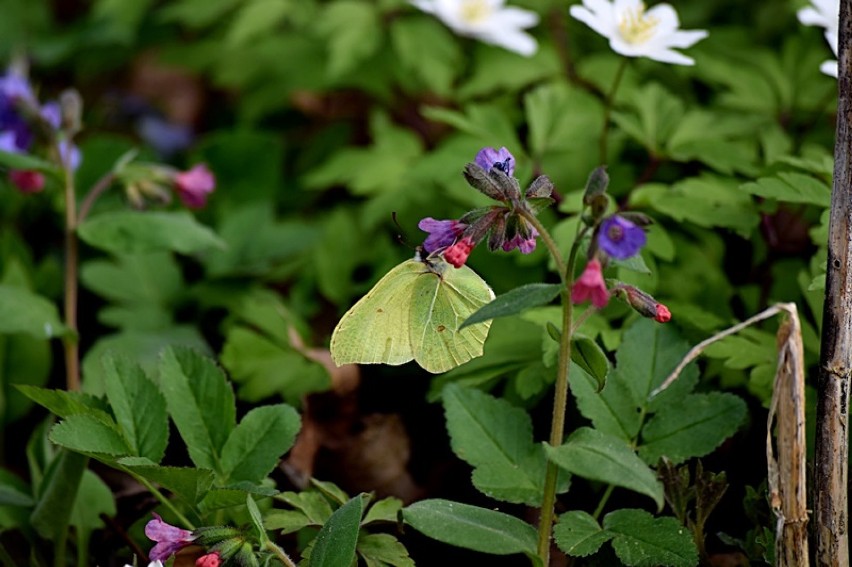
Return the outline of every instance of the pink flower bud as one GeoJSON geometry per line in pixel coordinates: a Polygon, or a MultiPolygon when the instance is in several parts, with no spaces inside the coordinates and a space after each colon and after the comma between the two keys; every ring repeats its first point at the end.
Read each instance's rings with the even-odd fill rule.
{"type": "Polygon", "coordinates": [[[174,179],[176,188],[181,199],[186,206],[192,208],[203,208],[206,204],[207,197],[215,189],[215,178],[212,172],[207,168],[206,164],[201,163],[194,166],[189,171],[176,173],[174,179]]]}
{"type": "Polygon", "coordinates": [[[218,552],[214,552],[202,556],[197,559],[195,563],[196,567],[219,567],[221,563],[221,559],[218,552]]]}
{"type": "Polygon", "coordinates": [[[656,306],[657,313],[654,319],[660,323],[664,323],[668,322],[671,318],[671,314],[669,310],[665,305],[658,303],[656,306]]]}
{"type": "Polygon", "coordinates": [[[473,239],[466,237],[447,248],[444,252],[444,259],[456,268],[459,268],[464,265],[474,246],[473,239]]]}
{"type": "Polygon", "coordinates": [[[10,170],[9,175],[10,180],[22,193],[36,193],[43,190],[45,181],[43,174],[37,171],[29,170],[10,170]]]}

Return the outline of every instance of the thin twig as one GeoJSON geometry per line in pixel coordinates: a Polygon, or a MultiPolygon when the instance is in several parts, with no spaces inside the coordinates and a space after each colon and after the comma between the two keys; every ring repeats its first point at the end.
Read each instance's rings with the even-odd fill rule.
{"type": "Polygon", "coordinates": [[[710,337],[692,348],[661,385],[652,391],[649,395],[649,400],[655,397],[670,386],[679,376],[686,366],[695,359],[710,345],[745,328],[758,322],[769,318],[781,312],[785,312],[787,308],[782,304],[777,304],[750,318],[710,337]]]}

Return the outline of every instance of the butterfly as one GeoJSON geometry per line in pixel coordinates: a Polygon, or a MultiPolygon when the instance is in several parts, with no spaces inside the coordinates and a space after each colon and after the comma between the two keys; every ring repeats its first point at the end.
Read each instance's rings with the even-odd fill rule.
{"type": "Polygon", "coordinates": [[[337,365],[352,363],[379,363],[398,365],[414,360],[424,369],[433,373],[444,372],[482,355],[484,343],[490,328],[490,321],[475,324],[458,331],[459,326],[474,312],[494,299],[494,293],[484,280],[468,267],[454,268],[439,255],[431,255],[422,260],[419,253],[415,257],[398,265],[389,272],[341,318],[332,334],[330,348],[332,358],[337,365]]]}

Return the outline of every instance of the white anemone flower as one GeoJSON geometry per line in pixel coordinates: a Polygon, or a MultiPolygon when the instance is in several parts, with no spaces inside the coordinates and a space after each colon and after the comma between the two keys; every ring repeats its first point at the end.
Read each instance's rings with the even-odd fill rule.
{"type": "Polygon", "coordinates": [[[617,53],[631,57],[645,57],[662,62],[683,65],[694,65],[694,60],[673,49],[690,47],[708,35],[708,31],[702,30],[682,31],[678,29],[680,24],[677,12],[668,4],[659,4],[647,10],[642,0],[583,0],[583,5],[575,5],[570,7],[570,14],[609,40],[611,48],[617,53]]]}
{"type": "Polygon", "coordinates": [[[411,4],[423,11],[437,17],[457,34],[478,39],[484,42],[499,46],[527,57],[534,54],[538,47],[536,40],[523,30],[537,25],[540,17],[534,12],[513,7],[504,6],[506,0],[410,0],[411,4]]]}
{"type": "MultiPolygon", "coordinates": [[[[811,0],[812,5],[801,9],[797,13],[798,20],[804,25],[821,27],[825,28],[825,37],[836,57],[838,53],[839,0],[811,0]]],[[[834,77],[838,77],[838,60],[829,60],[821,63],[820,70],[824,73],[834,77]]]]}

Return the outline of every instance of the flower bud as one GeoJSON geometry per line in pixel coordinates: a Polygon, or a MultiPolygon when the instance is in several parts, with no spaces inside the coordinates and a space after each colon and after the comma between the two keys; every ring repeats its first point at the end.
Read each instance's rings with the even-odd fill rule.
{"type": "Polygon", "coordinates": [[[81,97],[77,91],[73,89],[69,89],[61,92],[59,101],[62,119],[61,122],[62,129],[66,132],[68,136],[73,136],[82,129],[82,114],[83,102],[81,97]]]}
{"type": "Polygon", "coordinates": [[[527,189],[525,196],[528,198],[543,198],[551,196],[554,187],[552,181],[545,175],[541,175],[534,180],[527,189]]]}
{"type": "Polygon", "coordinates": [[[212,552],[214,553],[209,553],[198,558],[195,563],[195,567],[219,567],[221,563],[221,559],[218,552],[212,552]]]}
{"type": "Polygon", "coordinates": [[[592,205],[594,201],[597,197],[605,195],[609,182],[609,178],[606,172],[606,166],[600,166],[591,172],[587,181],[583,198],[584,205],[588,206],[592,205]]]}
{"type": "Polygon", "coordinates": [[[44,175],[38,171],[30,170],[9,170],[9,180],[23,193],[36,193],[42,191],[44,187],[45,181],[44,175]]]}
{"type": "Polygon", "coordinates": [[[502,201],[504,197],[499,187],[494,180],[489,177],[488,172],[476,163],[468,163],[463,170],[463,174],[468,183],[473,187],[490,198],[502,201]]]}
{"type": "Polygon", "coordinates": [[[469,237],[465,237],[448,248],[444,252],[444,259],[456,268],[459,268],[464,265],[474,246],[474,241],[469,237]]]}
{"type": "Polygon", "coordinates": [[[668,322],[671,318],[671,314],[668,308],[664,305],[658,302],[650,295],[633,286],[620,284],[613,289],[614,293],[620,298],[625,300],[631,307],[644,317],[651,318],[658,322],[663,323],[668,322]]]}

